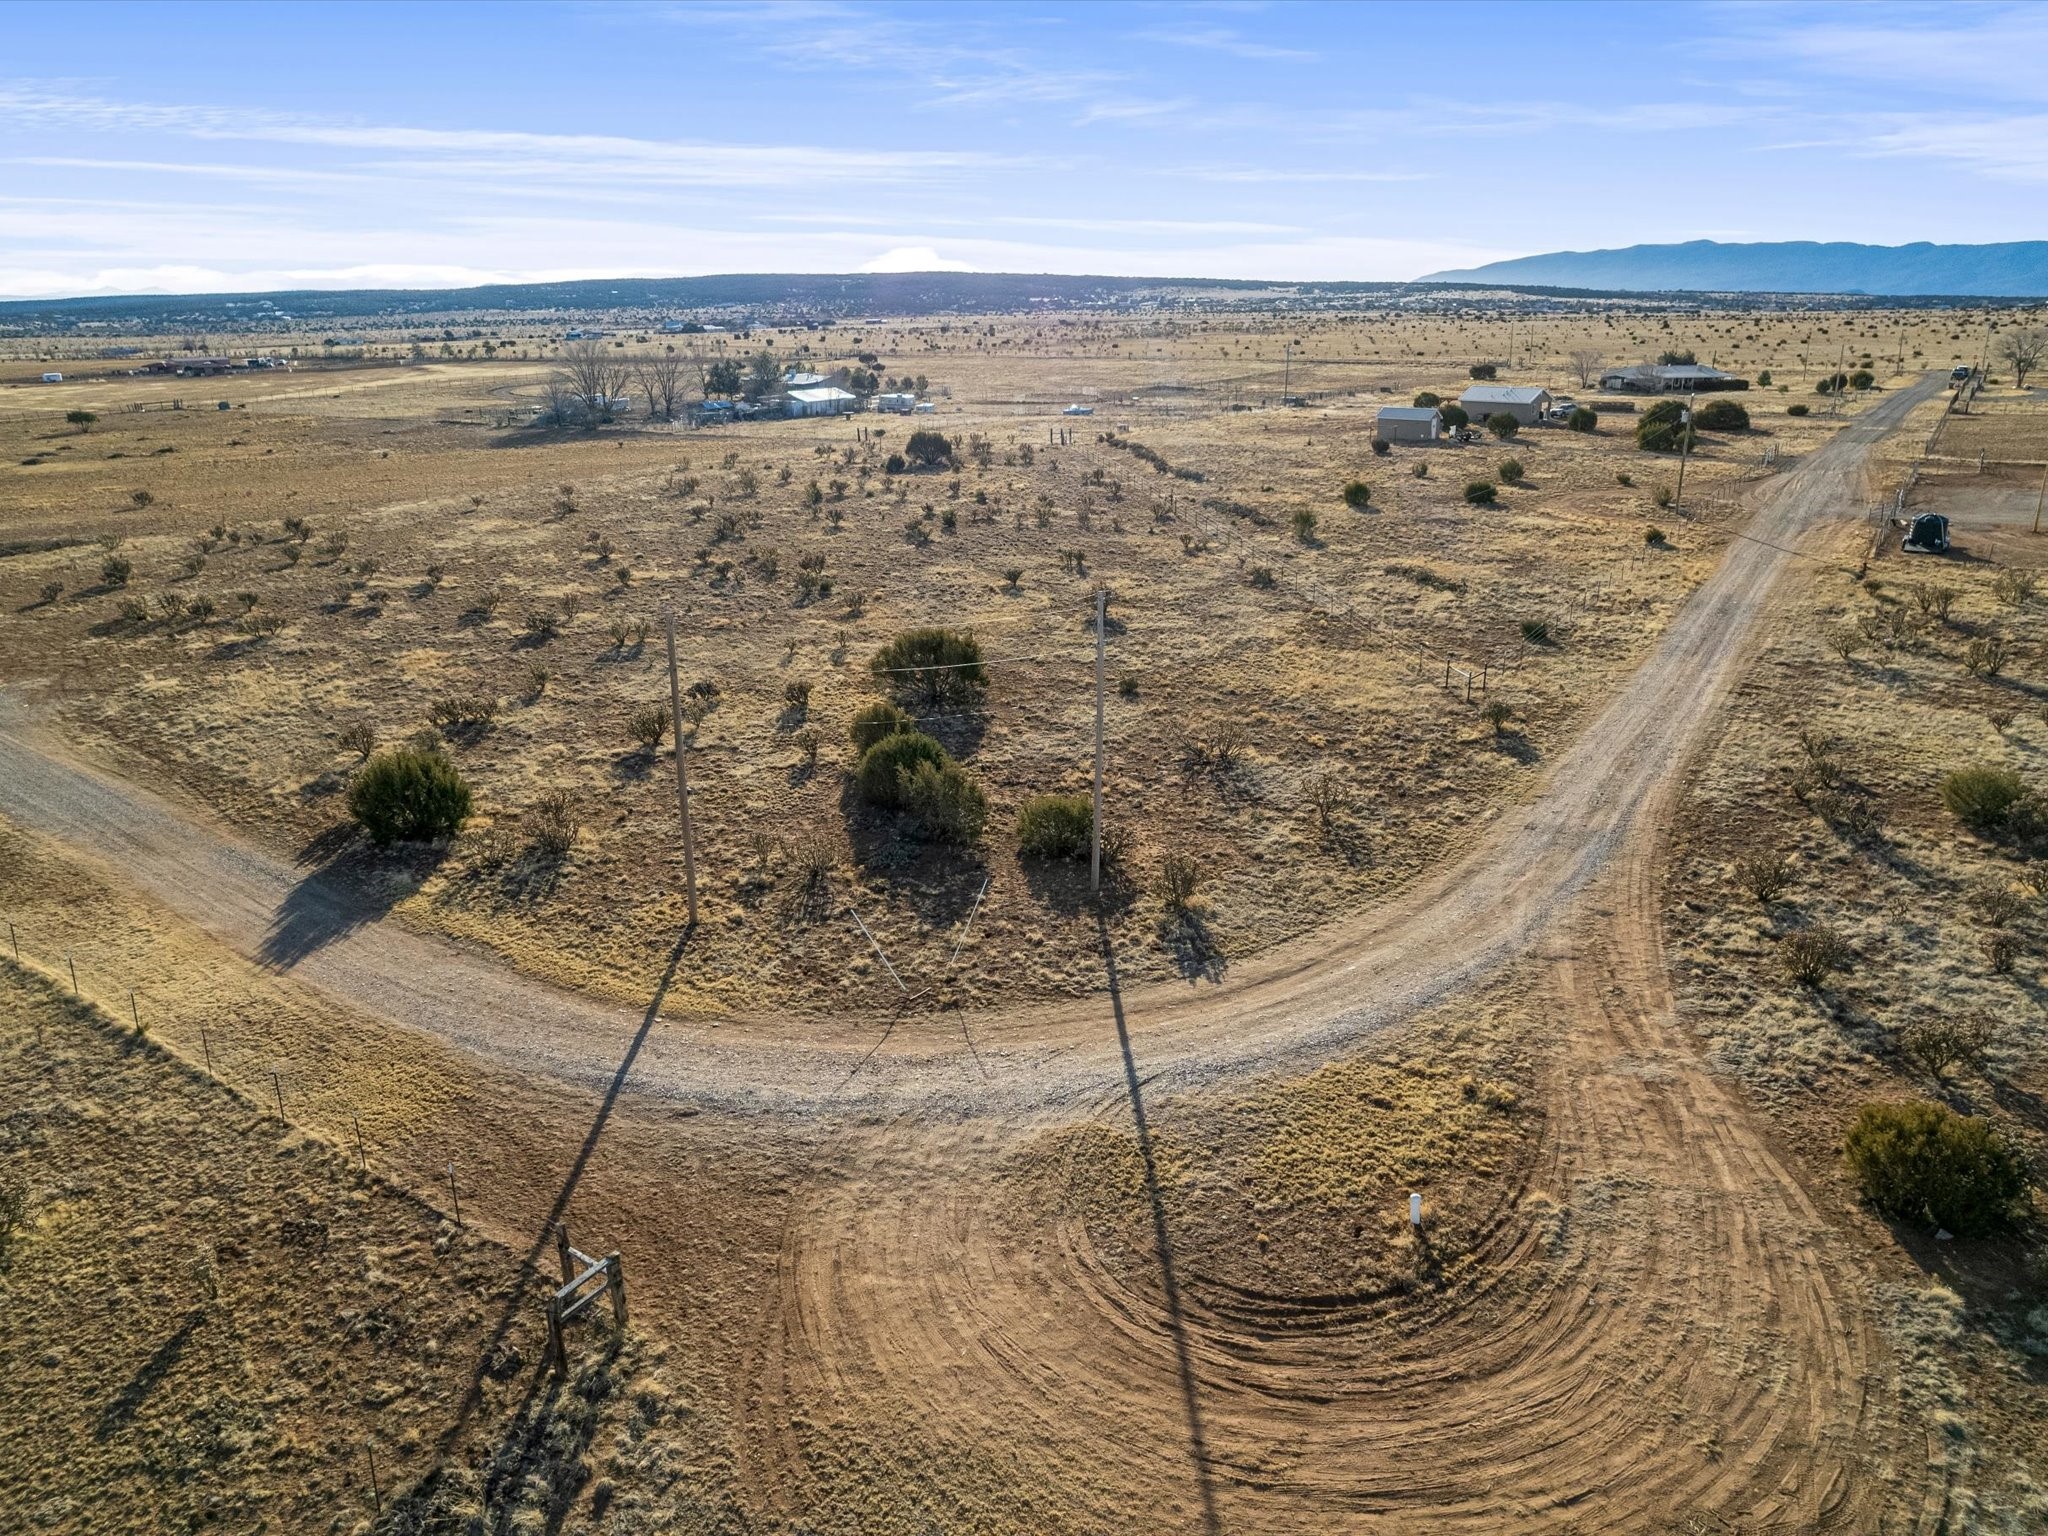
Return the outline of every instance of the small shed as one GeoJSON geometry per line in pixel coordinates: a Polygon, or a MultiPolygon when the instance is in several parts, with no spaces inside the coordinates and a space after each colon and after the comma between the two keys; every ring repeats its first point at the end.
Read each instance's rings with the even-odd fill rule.
{"type": "Polygon", "coordinates": [[[858,408],[858,397],[848,391],[829,386],[790,389],[787,394],[787,414],[792,417],[826,416],[843,414],[858,408]]]}
{"type": "Polygon", "coordinates": [[[1389,443],[1439,442],[1443,431],[1443,421],[1440,411],[1433,407],[1383,407],[1377,413],[1375,420],[1375,435],[1389,443]]]}
{"type": "Polygon", "coordinates": [[[1474,422],[1483,422],[1492,415],[1508,415],[1523,425],[1535,425],[1543,419],[1553,399],[1549,391],[1538,386],[1522,386],[1479,384],[1467,389],[1460,397],[1459,404],[1474,422]]]}

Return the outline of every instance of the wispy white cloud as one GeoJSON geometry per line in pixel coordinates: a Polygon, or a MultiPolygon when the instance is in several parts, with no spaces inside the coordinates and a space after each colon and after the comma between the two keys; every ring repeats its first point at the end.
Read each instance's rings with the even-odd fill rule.
{"type": "Polygon", "coordinates": [[[2026,183],[2048,182],[2048,113],[1997,116],[1934,114],[1884,114],[1865,121],[1859,132],[1810,141],[1800,147],[1824,147],[1860,156],[1927,158],[1955,163],[1993,180],[2026,183]]]}
{"type": "Polygon", "coordinates": [[[1245,37],[1231,29],[1215,27],[1179,30],[1164,27],[1134,34],[1140,41],[1224,54],[1253,61],[1301,61],[1317,57],[1313,52],[1269,43],[1245,37]]]}
{"type": "Polygon", "coordinates": [[[1964,102],[2048,100],[2048,10],[2039,5],[1943,5],[1937,6],[1860,6],[1828,8],[1730,8],[1722,13],[1731,23],[1728,31],[1705,45],[1717,54],[1778,63],[1786,61],[1848,78],[1904,84],[1934,91],[1968,93],[1964,102]]]}
{"type": "Polygon", "coordinates": [[[231,140],[404,154],[404,170],[453,177],[519,178],[565,171],[693,186],[819,185],[846,181],[903,182],[1011,167],[1024,163],[1019,157],[950,149],[863,149],[840,146],[648,139],[614,135],[543,133],[516,130],[422,128],[400,124],[351,122],[274,112],[232,110],[202,105],[129,102],[14,84],[0,87],[0,121],[66,124],[99,131],[138,131],[179,134],[196,140],[231,140]]]}

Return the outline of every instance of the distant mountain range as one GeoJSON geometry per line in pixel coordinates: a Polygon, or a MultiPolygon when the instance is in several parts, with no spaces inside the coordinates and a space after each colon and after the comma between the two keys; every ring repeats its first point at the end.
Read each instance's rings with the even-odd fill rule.
{"type": "Polygon", "coordinates": [[[1923,242],[1894,247],[1841,242],[1724,243],[1702,240],[1678,244],[1637,245],[1619,249],[1552,253],[1502,261],[1471,269],[1437,272],[1418,281],[1586,288],[1634,292],[1699,291],[2017,298],[2048,295],[2048,241],[1974,245],[1940,245],[1923,242]]]}
{"type": "Polygon", "coordinates": [[[2048,294],[2048,242],[1973,246],[1701,243],[1528,257],[1401,283],[945,272],[881,274],[735,274],[674,278],[616,278],[439,289],[387,289],[101,296],[0,301],[0,336],[203,335],[210,332],[312,333],[366,328],[407,330],[427,341],[452,324],[551,324],[586,317],[649,328],[665,319],[692,318],[741,329],[756,324],[824,324],[887,316],[1078,311],[1358,310],[1397,307],[1406,312],[1457,311],[1473,302],[1471,287],[1512,289],[1531,305],[1661,294],[1692,306],[1752,307],[1740,294],[1774,294],[1799,307],[1813,294],[1862,307],[1901,303],[1919,306],[1972,297],[2010,300],[2048,294]]]}

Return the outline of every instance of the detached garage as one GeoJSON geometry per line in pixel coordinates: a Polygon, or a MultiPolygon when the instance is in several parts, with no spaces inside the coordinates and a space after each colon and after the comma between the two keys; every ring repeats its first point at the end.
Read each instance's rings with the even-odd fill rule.
{"type": "Polygon", "coordinates": [[[1378,411],[1375,421],[1375,435],[1388,443],[1431,443],[1440,440],[1443,429],[1442,416],[1437,408],[1405,407],[1384,407],[1378,411]]]}
{"type": "Polygon", "coordinates": [[[1474,385],[1461,395],[1459,403],[1473,422],[1482,423],[1492,415],[1509,415],[1522,425],[1535,425],[1543,420],[1552,400],[1549,390],[1534,386],[1474,385]]]}

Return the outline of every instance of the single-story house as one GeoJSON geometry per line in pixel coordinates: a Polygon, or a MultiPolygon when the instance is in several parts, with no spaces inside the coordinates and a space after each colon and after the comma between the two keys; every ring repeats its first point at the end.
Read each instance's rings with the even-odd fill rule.
{"type": "Polygon", "coordinates": [[[1544,419],[1553,398],[1548,390],[1538,386],[1519,386],[1478,383],[1464,391],[1458,402],[1472,421],[1482,423],[1491,415],[1508,415],[1522,425],[1534,425],[1544,419]]]}
{"type": "Polygon", "coordinates": [[[1693,364],[1636,364],[1605,371],[1600,378],[1600,387],[1606,390],[1645,393],[1683,393],[1749,389],[1749,381],[1709,366],[1693,364]]]}
{"type": "Polygon", "coordinates": [[[1439,410],[1433,407],[1384,407],[1378,411],[1375,420],[1375,435],[1387,442],[1437,442],[1442,436],[1443,420],[1439,410]]]}
{"type": "Polygon", "coordinates": [[[899,414],[910,414],[916,403],[916,395],[910,392],[882,392],[874,396],[874,409],[879,412],[899,414]]]}
{"type": "Polygon", "coordinates": [[[839,415],[859,409],[858,397],[849,391],[828,386],[791,388],[787,393],[787,414],[792,417],[839,415]]]}

